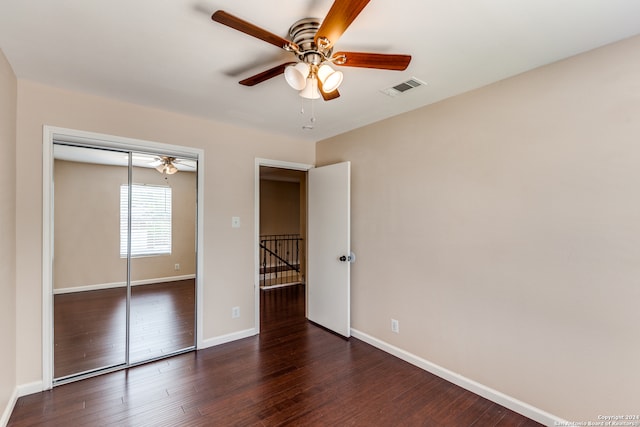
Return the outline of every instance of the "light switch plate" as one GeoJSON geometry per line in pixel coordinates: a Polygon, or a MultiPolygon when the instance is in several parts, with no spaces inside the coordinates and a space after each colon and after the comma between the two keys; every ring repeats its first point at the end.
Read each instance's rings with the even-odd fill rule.
{"type": "Polygon", "coordinates": [[[232,222],[232,228],[240,228],[240,217],[236,216],[235,215],[232,219],[231,224],[232,222]]]}

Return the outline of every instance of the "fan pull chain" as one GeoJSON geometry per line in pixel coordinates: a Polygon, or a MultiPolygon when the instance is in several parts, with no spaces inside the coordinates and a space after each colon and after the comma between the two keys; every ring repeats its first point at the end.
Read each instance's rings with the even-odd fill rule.
{"type": "MultiPolygon", "coordinates": [[[[311,106],[311,115],[309,121],[311,122],[308,124],[304,124],[302,127],[303,130],[313,130],[314,128],[314,124],[316,121],[314,105],[314,100],[312,99],[310,100],[311,106]]],[[[300,113],[303,114],[305,113],[304,104],[304,98],[301,98],[301,108],[300,113]]]]}
{"type": "Polygon", "coordinates": [[[310,121],[311,123],[315,123],[316,119],[315,114],[314,103],[314,99],[311,99],[311,114],[310,121]]]}

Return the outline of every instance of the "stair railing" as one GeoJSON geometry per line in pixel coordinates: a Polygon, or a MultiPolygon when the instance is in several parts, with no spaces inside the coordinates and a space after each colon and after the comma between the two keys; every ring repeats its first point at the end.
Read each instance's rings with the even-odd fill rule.
{"type": "Polygon", "coordinates": [[[300,264],[301,257],[302,239],[299,234],[284,234],[280,235],[264,235],[260,237],[260,287],[278,286],[289,284],[300,283],[302,279],[300,264]]]}

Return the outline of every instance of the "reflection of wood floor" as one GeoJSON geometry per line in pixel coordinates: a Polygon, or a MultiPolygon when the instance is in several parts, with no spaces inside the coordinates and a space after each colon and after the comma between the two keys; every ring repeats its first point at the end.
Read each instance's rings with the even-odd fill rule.
{"type": "Polygon", "coordinates": [[[450,426],[461,427],[510,426],[531,427],[540,425],[501,406],[475,395],[356,339],[345,340],[309,323],[304,316],[305,293],[303,285],[262,291],[261,328],[260,335],[69,384],[18,399],[8,426],[53,425],[183,426],[219,426],[238,425],[274,426],[278,425],[331,426],[353,425],[370,426],[450,426]]]}
{"type": "MultiPolygon", "coordinates": [[[[110,289],[54,295],[54,374],[56,378],[125,362],[125,348],[126,332],[125,328],[126,288],[113,288],[110,289]]],[[[131,346],[130,359],[132,363],[159,357],[194,345],[195,305],[195,279],[138,286],[131,287],[131,346]]]]}

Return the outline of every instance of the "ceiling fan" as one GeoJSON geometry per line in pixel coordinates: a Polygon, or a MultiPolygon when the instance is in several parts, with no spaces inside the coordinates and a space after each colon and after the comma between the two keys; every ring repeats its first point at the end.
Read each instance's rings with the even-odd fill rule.
{"type": "Polygon", "coordinates": [[[410,55],[357,52],[333,52],[333,47],[339,38],[371,0],[335,0],[323,22],[316,18],[304,18],[294,23],[289,30],[290,41],[221,10],[214,12],[211,18],[217,22],[281,48],[294,54],[298,60],[282,64],[242,80],[238,83],[247,86],[252,86],[282,74],[290,86],[298,91],[303,98],[316,99],[322,96],[324,100],[331,100],[341,96],[337,90],[343,79],[342,72],[334,70],[330,65],[404,71],[412,60],[410,55]]]}
{"type": "Polygon", "coordinates": [[[170,175],[177,173],[179,171],[176,165],[185,166],[189,168],[195,168],[192,165],[182,162],[175,157],[165,156],[160,156],[155,159],[152,165],[158,164],[154,166],[157,171],[163,174],[170,175]]]}

